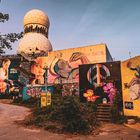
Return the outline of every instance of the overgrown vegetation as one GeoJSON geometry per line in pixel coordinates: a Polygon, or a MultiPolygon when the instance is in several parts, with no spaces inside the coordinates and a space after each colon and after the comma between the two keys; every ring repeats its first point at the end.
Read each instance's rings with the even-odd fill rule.
{"type": "MultiPolygon", "coordinates": [[[[39,105],[39,99],[30,98],[29,100],[25,101],[19,101],[19,103],[27,106],[33,108],[33,113],[29,116],[26,119],[24,123],[26,125],[34,125],[39,127],[43,127],[46,130],[48,130],[52,132],[59,132],[64,133],[62,132],[78,133],[87,134],[91,132],[98,126],[99,122],[97,122],[96,118],[95,113],[97,109],[97,104],[99,103],[86,102],[88,103],[83,103],[79,101],[79,96],[71,95],[70,97],[69,95],[62,97],[61,93],[62,85],[54,85],[54,93],[52,96],[52,103],[51,105],[44,108],[40,108],[39,105]]],[[[122,97],[121,93],[118,92],[115,97],[114,100],[111,111],[112,117],[112,122],[114,123],[123,124],[121,123],[126,123],[129,118],[123,115],[122,97]]],[[[139,119],[134,119],[137,120],[139,119]]]]}
{"type": "Polygon", "coordinates": [[[120,92],[117,92],[117,93],[114,99],[111,111],[112,118],[112,122],[115,123],[121,124],[126,122],[127,121],[127,117],[123,115],[123,105],[122,96],[120,92]]]}
{"type": "Polygon", "coordinates": [[[32,109],[35,108],[40,108],[40,99],[38,98],[33,98],[31,97],[30,99],[26,100],[23,101],[22,98],[18,98],[13,100],[12,104],[18,105],[25,106],[32,109]]]}
{"type": "Polygon", "coordinates": [[[28,125],[34,125],[44,127],[44,129],[53,131],[58,132],[63,132],[80,133],[87,134],[91,132],[92,132],[97,125],[97,123],[95,115],[96,105],[92,103],[93,104],[90,103],[84,104],[80,102],[78,97],[74,96],[66,96],[62,98],[60,94],[55,94],[52,98],[52,105],[42,109],[38,108],[34,109],[33,114],[29,117],[26,119],[25,124],[28,125]]]}

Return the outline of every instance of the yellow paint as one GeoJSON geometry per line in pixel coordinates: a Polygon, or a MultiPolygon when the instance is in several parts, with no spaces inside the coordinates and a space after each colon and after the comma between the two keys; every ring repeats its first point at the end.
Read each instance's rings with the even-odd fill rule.
{"type": "Polygon", "coordinates": [[[47,106],[50,105],[51,105],[51,93],[48,91],[46,95],[47,95],[47,106]]]}
{"type": "Polygon", "coordinates": [[[69,59],[72,55],[73,53],[78,52],[83,53],[87,58],[87,60],[85,62],[86,64],[93,63],[106,62],[107,60],[107,46],[104,44],[100,44],[96,45],[86,46],[83,47],[73,48],[61,50],[53,51],[48,53],[49,59],[49,65],[54,59],[55,58],[67,60],[69,61],[69,59]]]}
{"type": "Polygon", "coordinates": [[[41,93],[41,108],[44,107],[46,107],[47,106],[47,102],[46,93],[41,93]]]}
{"type": "MultiPolygon", "coordinates": [[[[107,59],[107,53],[110,53],[107,51],[107,47],[106,44],[99,44],[97,45],[85,46],[83,47],[73,48],[61,50],[53,51],[52,52],[48,52],[48,56],[44,57],[39,57],[35,60],[37,64],[41,65],[41,67],[50,67],[50,66],[52,62],[54,63],[59,59],[63,59],[69,62],[69,60],[73,53],[78,52],[82,53],[83,54],[87,57],[85,61],[84,62],[85,64],[94,63],[98,63],[105,62],[109,61],[107,59]]],[[[76,63],[78,64],[82,62],[78,61],[76,63]]]]}
{"type": "Polygon", "coordinates": [[[131,70],[127,67],[127,63],[130,62],[132,63],[132,66],[130,66],[134,68],[139,65],[140,67],[140,56],[139,56],[132,58],[122,62],[121,65],[122,81],[122,86],[123,102],[123,106],[125,101],[132,102],[133,102],[134,109],[133,110],[127,109],[126,110],[124,105],[124,114],[130,116],[139,116],[140,118],[140,98],[139,98],[135,100],[130,99],[129,88],[126,88],[125,84],[126,86],[135,76],[136,71],[131,70]]]}
{"type": "MultiPolygon", "coordinates": [[[[75,75],[74,77],[72,73],[71,75],[72,69],[78,68],[79,66],[80,65],[85,64],[107,62],[112,60],[112,58],[107,48],[106,44],[100,44],[96,45],[86,46],[83,47],[73,48],[48,52],[48,56],[44,57],[38,57],[35,61],[37,62],[31,68],[31,72],[35,75],[35,79],[32,80],[32,84],[44,84],[44,72],[45,72],[44,68],[48,67],[48,83],[52,84],[53,83],[60,83],[61,80],[64,80],[61,82],[66,83],[78,82],[78,74],[73,72],[75,75]],[[62,66],[63,64],[62,62],[61,64],[62,67],[60,71],[59,72],[60,72],[66,75],[71,74],[68,79],[68,77],[64,79],[58,79],[60,73],[58,75],[58,71],[56,73],[56,63],[60,60],[64,62],[65,67],[62,66]],[[69,69],[70,67],[71,69],[71,70],[69,69]]],[[[98,83],[100,83],[100,79],[98,77],[98,83]]]]}
{"type": "MultiPolygon", "coordinates": [[[[69,68],[73,69],[73,70],[78,68],[79,66],[80,65],[85,64],[89,64],[105,62],[113,60],[108,50],[106,45],[104,44],[99,44],[97,45],[85,46],[83,47],[73,48],[62,50],[53,51],[48,53],[49,60],[48,63],[48,67],[50,70],[48,74],[48,83],[60,83],[61,80],[63,84],[64,83],[67,83],[78,82],[78,72],[77,74],[73,72],[69,68]],[[60,76],[58,76],[58,72],[55,71],[57,71],[55,65],[60,59],[62,63],[62,59],[63,60],[65,64],[65,68],[64,66],[61,70],[62,73],[65,73],[65,76],[68,78],[56,78],[60,76]],[[76,74],[74,78],[73,73],[76,74]],[[67,76],[69,72],[69,74],[71,75],[67,76]]],[[[98,82],[100,82],[99,80],[98,82]]]]}

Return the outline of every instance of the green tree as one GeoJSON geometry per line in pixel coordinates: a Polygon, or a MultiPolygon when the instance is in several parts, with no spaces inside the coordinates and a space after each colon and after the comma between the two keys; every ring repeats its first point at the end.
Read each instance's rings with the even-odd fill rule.
{"type": "MultiPolygon", "coordinates": [[[[23,37],[23,32],[19,33],[15,33],[1,34],[1,31],[0,33],[0,55],[5,53],[5,50],[8,49],[12,50],[12,43],[16,42],[17,41],[21,38],[23,37]]],[[[0,22],[3,23],[4,23],[4,22],[9,20],[9,14],[4,14],[0,12],[0,22]]]]}

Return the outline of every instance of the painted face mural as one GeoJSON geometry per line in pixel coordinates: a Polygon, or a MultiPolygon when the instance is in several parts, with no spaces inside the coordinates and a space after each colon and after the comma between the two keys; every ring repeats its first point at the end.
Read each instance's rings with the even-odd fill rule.
{"type": "MultiPolygon", "coordinates": [[[[74,82],[78,82],[79,77],[79,73],[78,66],[81,64],[88,63],[89,61],[86,56],[82,53],[78,52],[74,52],[76,53],[73,53],[71,57],[70,57],[68,61],[65,60],[60,57],[62,55],[55,57],[50,66],[49,72],[53,77],[53,83],[67,83],[69,81],[70,83],[76,81],[74,82]]],[[[49,79],[51,79],[50,77],[49,79]]]]}
{"type": "Polygon", "coordinates": [[[2,66],[0,69],[0,79],[3,80],[8,79],[8,69],[10,65],[10,63],[11,63],[9,59],[5,59],[4,61],[3,59],[2,66]]]}
{"type": "Polygon", "coordinates": [[[38,57],[35,61],[35,62],[36,63],[32,64],[31,69],[31,74],[32,72],[35,76],[36,77],[32,80],[31,84],[44,84],[44,77],[45,79],[44,75],[46,71],[46,69],[45,69],[47,65],[47,63],[46,65],[47,61],[45,57],[44,58],[42,57],[38,57]]]}
{"type": "Polygon", "coordinates": [[[66,50],[62,50],[58,51],[50,52],[48,56],[49,56],[49,68],[48,79],[48,83],[79,83],[79,71],[78,69],[79,65],[86,64],[94,63],[105,62],[109,60],[110,61],[112,60],[111,56],[108,53],[105,48],[106,48],[106,46],[102,44],[101,45],[84,47],[77,48],[73,48],[66,50]],[[107,56],[108,54],[108,58],[107,56]]]}
{"type": "Polygon", "coordinates": [[[11,63],[9,59],[4,59],[2,62],[2,67],[0,67],[0,93],[5,93],[5,92],[8,86],[9,89],[10,85],[11,87],[12,81],[8,80],[8,72],[10,64],[11,63]]]}
{"type": "Polygon", "coordinates": [[[106,63],[95,64],[91,64],[83,65],[79,66],[79,70],[80,78],[79,76],[80,93],[80,97],[82,101],[86,101],[84,100],[95,102],[96,100],[100,100],[101,103],[106,97],[107,102],[111,104],[113,103],[114,98],[117,93],[117,92],[121,93],[121,75],[120,66],[120,62],[108,62],[106,63]]]}

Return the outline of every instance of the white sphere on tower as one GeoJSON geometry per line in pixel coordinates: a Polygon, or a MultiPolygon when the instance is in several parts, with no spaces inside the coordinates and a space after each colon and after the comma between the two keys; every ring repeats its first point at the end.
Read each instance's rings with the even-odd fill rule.
{"type": "Polygon", "coordinates": [[[43,12],[42,11],[37,9],[34,9],[26,13],[26,15],[24,17],[24,27],[30,24],[39,24],[48,28],[49,28],[50,23],[49,20],[48,16],[43,12]]]}
{"type": "Polygon", "coordinates": [[[28,33],[26,34],[25,34],[23,38],[20,42],[19,44],[18,53],[23,52],[27,54],[32,54],[34,51],[34,53],[38,53],[45,52],[43,53],[47,52],[45,53],[52,51],[52,46],[50,42],[44,35],[37,33],[28,33]]]}
{"type": "Polygon", "coordinates": [[[26,15],[24,17],[24,35],[19,44],[19,46],[17,52],[19,54],[37,54],[35,53],[40,54],[38,53],[43,54],[41,53],[48,55],[46,54],[50,51],[52,51],[52,46],[49,40],[48,39],[48,32],[50,24],[48,16],[42,11],[37,9],[34,9],[26,13],[26,15]]]}

